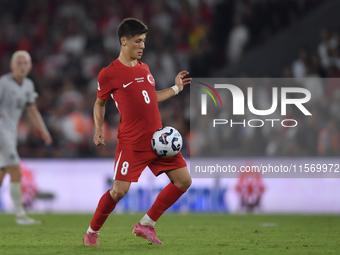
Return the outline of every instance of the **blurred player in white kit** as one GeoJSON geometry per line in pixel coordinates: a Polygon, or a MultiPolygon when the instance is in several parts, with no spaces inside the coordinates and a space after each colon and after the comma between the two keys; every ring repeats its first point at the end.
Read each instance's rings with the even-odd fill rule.
{"type": "Polygon", "coordinates": [[[21,177],[20,162],[20,158],[17,151],[17,128],[22,112],[26,109],[29,119],[40,132],[43,139],[46,145],[52,144],[52,139],[36,106],[35,101],[37,94],[34,89],[34,84],[27,76],[32,67],[31,57],[27,51],[16,51],[12,56],[10,64],[11,72],[0,77],[0,187],[6,173],[10,175],[11,179],[10,188],[10,193],[14,206],[16,217],[16,223],[24,225],[40,224],[41,222],[28,217],[22,203],[22,195],[20,183],[21,177]]]}

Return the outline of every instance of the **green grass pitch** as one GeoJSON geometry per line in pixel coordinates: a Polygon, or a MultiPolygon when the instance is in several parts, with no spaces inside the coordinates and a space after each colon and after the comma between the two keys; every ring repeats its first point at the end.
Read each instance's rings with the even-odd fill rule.
{"type": "Polygon", "coordinates": [[[292,215],[206,215],[190,214],[186,215],[166,214],[162,216],[156,226],[157,236],[165,245],[150,245],[143,239],[132,234],[132,228],[141,218],[142,214],[122,215],[111,214],[101,231],[98,240],[101,246],[95,247],[85,247],[82,243],[82,239],[86,231],[92,215],[61,215],[55,214],[35,215],[31,217],[42,220],[43,224],[38,226],[21,226],[14,224],[14,215],[0,214],[0,254],[4,255],[11,254],[50,254],[80,254],[84,255],[89,254],[151,254],[174,254],[178,255],[187,254],[249,254],[253,255],[274,254],[340,254],[340,216],[314,216],[292,215]]]}

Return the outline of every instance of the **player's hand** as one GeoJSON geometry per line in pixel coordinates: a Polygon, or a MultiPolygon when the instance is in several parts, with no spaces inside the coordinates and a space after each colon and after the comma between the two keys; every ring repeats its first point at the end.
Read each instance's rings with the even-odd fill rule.
{"type": "Polygon", "coordinates": [[[193,78],[183,78],[189,74],[189,72],[185,70],[180,72],[179,72],[175,79],[175,86],[176,84],[179,90],[180,93],[183,89],[185,85],[190,84],[190,83],[192,79],[193,78]]]}
{"type": "Polygon", "coordinates": [[[46,145],[51,145],[52,143],[52,138],[50,134],[48,133],[43,133],[42,135],[42,139],[43,139],[46,145]]]}
{"type": "Polygon", "coordinates": [[[94,136],[93,140],[96,146],[98,146],[105,145],[104,138],[104,132],[101,128],[101,130],[96,130],[96,132],[94,136]]]}

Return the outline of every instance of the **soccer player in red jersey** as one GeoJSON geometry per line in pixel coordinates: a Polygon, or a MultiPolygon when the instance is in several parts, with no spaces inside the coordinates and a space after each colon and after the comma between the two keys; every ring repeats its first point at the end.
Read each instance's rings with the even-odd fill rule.
{"type": "Polygon", "coordinates": [[[162,127],[161,119],[158,107],[158,103],[178,94],[186,84],[190,84],[191,78],[184,78],[189,74],[186,70],[179,72],[175,79],[175,85],[170,88],[156,92],[154,79],[147,65],[140,61],[145,47],[145,41],[148,30],[147,26],[137,19],[130,18],[122,21],[117,30],[118,36],[121,46],[120,56],[107,67],[102,69],[98,77],[98,84],[97,97],[94,107],[94,119],[96,131],[93,139],[96,146],[105,145],[103,126],[106,101],[112,98],[115,102],[120,114],[120,123],[118,131],[118,141],[115,160],[114,174],[113,178],[114,182],[112,188],[101,197],[89,227],[83,241],[85,245],[93,246],[98,245],[97,239],[100,230],[109,215],[114,209],[116,205],[128,192],[131,182],[136,182],[147,165],[156,177],[163,172],[169,177],[171,182],[160,192],[153,205],[141,220],[133,227],[133,233],[144,238],[150,243],[161,244],[156,235],[154,226],[160,216],[184,194],[191,184],[191,179],[186,164],[181,153],[169,158],[159,156],[153,152],[151,145],[151,139],[154,132],[162,127]]]}

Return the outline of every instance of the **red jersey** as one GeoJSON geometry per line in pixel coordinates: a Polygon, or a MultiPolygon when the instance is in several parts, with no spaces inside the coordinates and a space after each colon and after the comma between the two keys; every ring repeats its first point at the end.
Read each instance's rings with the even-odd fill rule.
{"type": "Polygon", "coordinates": [[[154,79],[150,72],[148,65],[139,61],[136,66],[132,67],[124,66],[117,58],[107,67],[102,69],[98,76],[98,84],[97,97],[104,100],[113,99],[120,114],[120,124],[118,130],[118,140],[117,149],[127,149],[139,151],[147,151],[151,149],[151,139],[154,132],[162,126],[158,105],[154,79]]]}

